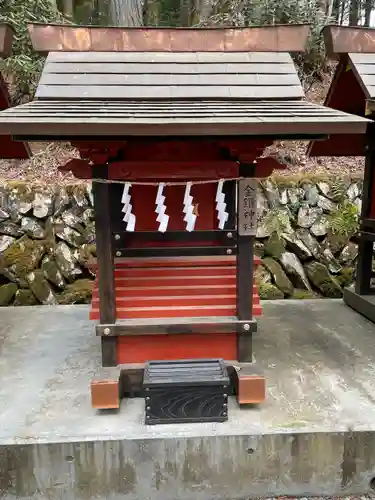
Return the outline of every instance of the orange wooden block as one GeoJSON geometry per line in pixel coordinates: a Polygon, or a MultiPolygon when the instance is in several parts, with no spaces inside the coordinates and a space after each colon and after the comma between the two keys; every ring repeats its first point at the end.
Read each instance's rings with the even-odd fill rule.
{"type": "Polygon", "coordinates": [[[91,381],[91,395],[92,407],[96,409],[118,409],[120,406],[120,398],[119,379],[95,380],[91,381]]]}
{"type": "Polygon", "coordinates": [[[264,376],[258,372],[252,364],[247,365],[235,370],[236,384],[236,391],[237,401],[239,405],[248,404],[257,404],[261,403],[265,400],[266,392],[266,381],[264,376]]]}

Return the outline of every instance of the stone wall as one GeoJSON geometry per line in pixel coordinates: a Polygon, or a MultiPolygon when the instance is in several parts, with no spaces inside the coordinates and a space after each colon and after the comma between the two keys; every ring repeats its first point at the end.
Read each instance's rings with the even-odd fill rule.
{"type": "Polygon", "coordinates": [[[304,298],[325,297],[338,298],[342,296],[342,289],[354,281],[354,271],[357,254],[357,246],[354,240],[358,225],[358,218],[361,208],[362,181],[358,180],[354,181],[332,178],[331,180],[317,182],[307,181],[292,185],[275,184],[268,180],[260,186],[258,194],[258,212],[260,219],[257,234],[256,253],[262,258],[263,264],[257,271],[257,280],[259,284],[261,298],[304,298]]]}
{"type": "MultiPolygon", "coordinates": [[[[90,265],[95,257],[94,230],[91,185],[74,185],[62,187],[30,185],[19,181],[12,181],[0,187],[0,305],[18,305],[86,303],[90,301],[93,283],[93,276],[90,265]]],[[[263,263],[257,270],[256,274],[262,298],[341,297],[343,287],[353,281],[353,270],[357,252],[356,244],[349,239],[354,233],[353,227],[345,228],[345,217],[342,222],[344,230],[337,234],[331,218],[349,210],[349,223],[353,222],[353,209],[360,208],[361,181],[348,182],[335,179],[329,182],[317,182],[307,181],[294,184],[284,180],[278,183],[267,180],[259,186],[258,199],[258,210],[260,218],[257,237],[256,252],[262,259],[263,263]]],[[[341,224],[336,219],[336,226],[341,224]]]]}

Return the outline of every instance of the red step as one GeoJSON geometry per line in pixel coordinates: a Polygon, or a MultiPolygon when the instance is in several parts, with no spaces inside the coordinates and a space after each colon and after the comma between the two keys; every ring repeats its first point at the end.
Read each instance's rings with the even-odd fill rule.
{"type": "MultiPolygon", "coordinates": [[[[232,257],[203,257],[205,258],[139,259],[128,259],[120,262],[116,261],[115,276],[117,319],[123,319],[216,316],[236,316],[236,260],[232,257]]],[[[92,306],[90,319],[99,321],[99,300],[98,285],[96,280],[93,293],[92,306]]],[[[253,286],[253,317],[260,316],[262,312],[257,288],[254,281],[253,286]]],[[[259,264],[259,259],[253,261],[259,264]]]]}
{"type": "MultiPolygon", "coordinates": [[[[123,302],[116,301],[118,319],[154,318],[189,317],[214,316],[236,316],[236,305],[234,302],[231,304],[214,304],[194,305],[185,302],[183,305],[177,305],[174,303],[173,307],[155,305],[151,306],[144,305],[144,307],[138,306],[127,307],[123,302]]],[[[94,302],[90,315],[90,320],[100,320],[98,302],[94,302]]],[[[259,296],[253,304],[253,317],[260,317],[262,310],[259,301],[259,296]]]]}

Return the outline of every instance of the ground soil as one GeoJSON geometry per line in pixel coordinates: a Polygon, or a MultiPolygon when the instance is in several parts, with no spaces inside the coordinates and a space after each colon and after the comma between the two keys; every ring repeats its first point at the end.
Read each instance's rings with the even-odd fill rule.
{"type": "MultiPolygon", "coordinates": [[[[79,155],[69,144],[55,143],[33,143],[31,146],[33,153],[32,159],[25,161],[13,161],[0,160],[0,180],[8,180],[12,179],[64,184],[71,183],[75,179],[69,174],[58,172],[58,167],[65,164],[73,156],[79,155]]],[[[308,158],[306,154],[307,142],[280,142],[269,148],[270,152],[287,165],[287,169],[281,174],[286,176],[295,175],[300,176],[309,175],[334,175],[339,174],[345,177],[358,177],[362,176],[364,164],[363,158],[355,157],[340,157],[308,158]]],[[[324,77],[323,82],[315,82],[306,92],[308,101],[323,104],[331,79],[331,74],[324,77]]]]}

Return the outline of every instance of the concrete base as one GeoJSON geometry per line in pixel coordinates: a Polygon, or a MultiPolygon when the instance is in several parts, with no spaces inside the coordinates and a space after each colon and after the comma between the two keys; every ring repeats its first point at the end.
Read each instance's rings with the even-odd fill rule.
{"type": "Polygon", "coordinates": [[[349,288],[345,289],[343,299],[345,304],[371,321],[375,323],[375,294],[361,295],[355,292],[354,286],[349,288]]]}
{"type": "Polygon", "coordinates": [[[314,300],[264,303],[264,314],[254,339],[255,356],[267,378],[267,400],[258,408],[239,410],[234,400],[230,402],[228,423],[143,426],[143,400],[135,399],[123,400],[119,412],[96,413],[91,407],[89,384],[100,363],[99,338],[95,337],[93,325],[87,320],[88,307],[73,306],[0,309],[0,499],[117,500],[236,500],[259,496],[363,494],[370,491],[370,483],[375,474],[375,325],[345,306],[342,301],[314,300]]]}

